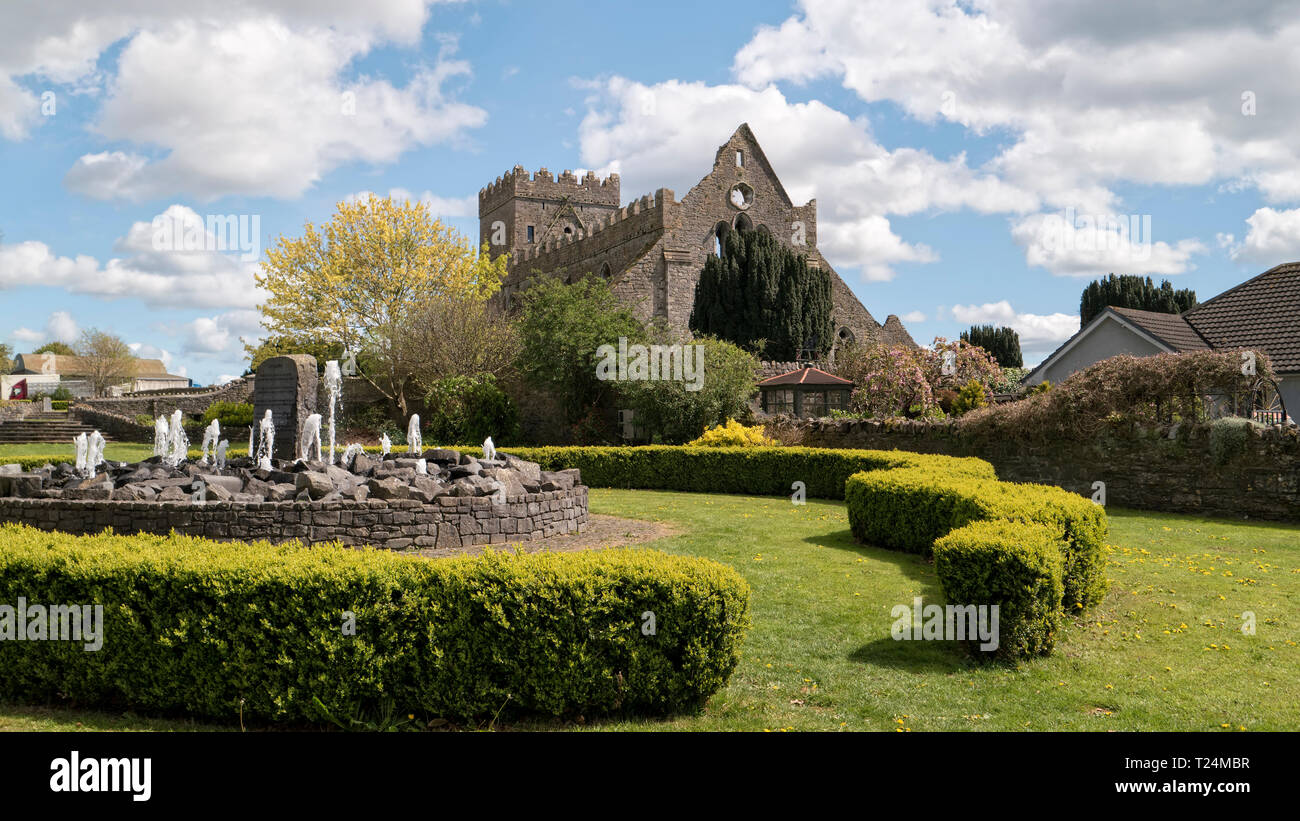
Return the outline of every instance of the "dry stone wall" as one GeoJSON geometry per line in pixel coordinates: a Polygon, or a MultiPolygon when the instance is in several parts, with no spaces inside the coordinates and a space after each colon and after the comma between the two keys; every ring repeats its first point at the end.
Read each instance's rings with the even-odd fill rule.
{"type": "Polygon", "coordinates": [[[110,526],[117,533],[183,534],[221,540],[301,541],[306,543],[337,542],[354,546],[367,545],[396,550],[412,548],[455,548],[531,540],[583,530],[588,518],[587,487],[578,485],[572,489],[517,495],[498,504],[488,497],[440,497],[431,504],[415,500],[383,500],[316,502],[209,502],[201,505],[187,502],[127,502],[54,499],[0,498],[0,520],[20,522],[37,528],[79,534],[99,533],[110,526]]]}

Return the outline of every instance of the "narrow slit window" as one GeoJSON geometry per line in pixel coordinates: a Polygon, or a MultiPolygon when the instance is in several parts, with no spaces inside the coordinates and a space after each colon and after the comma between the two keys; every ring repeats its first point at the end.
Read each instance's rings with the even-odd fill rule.
{"type": "Polygon", "coordinates": [[[737,167],[744,167],[744,155],[743,150],[736,150],[736,163],[737,167]]]}
{"type": "Polygon", "coordinates": [[[526,228],[527,236],[527,243],[533,243],[535,235],[535,230],[534,226],[530,225],[526,228]]]}

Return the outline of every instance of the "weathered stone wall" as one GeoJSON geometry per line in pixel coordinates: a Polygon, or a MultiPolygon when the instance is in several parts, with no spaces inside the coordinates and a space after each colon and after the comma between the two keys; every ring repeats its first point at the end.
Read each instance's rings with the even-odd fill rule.
{"type": "Polygon", "coordinates": [[[28,416],[42,412],[44,403],[35,401],[5,401],[0,403],[0,422],[11,420],[22,420],[28,416]]]}
{"type": "Polygon", "coordinates": [[[413,500],[261,503],[213,502],[199,505],[182,502],[130,502],[0,498],[0,521],[20,522],[37,528],[80,534],[97,533],[111,526],[116,533],[176,533],[222,540],[302,541],[308,543],[335,541],[354,546],[368,545],[391,549],[420,548],[451,548],[529,540],[583,530],[588,518],[587,487],[579,485],[573,489],[507,497],[505,504],[495,504],[490,497],[440,497],[434,505],[413,500]]]}
{"type": "Polygon", "coordinates": [[[70,415],[82,423],[94,427],[114,440],[136,442],[152,442],[154,433],[152,426],[141,425],[135,422],[134,417],[129,417],[120,413],[80,403],[70,406],[70,415]]]}
{"type": "Polygon", "coordinates": [[[238,378],[217,388],[172,392],[160,392],[112,398],[90,398],[79,400],[79,404],[98,410],[131,418],[141,414],[147,414],[153,418],[163,415],[169,415],[178,408],[186,415],[203,413],[210,405],[218,401],[238,403],[251,403],[254,386],[253,377],[238,378]]]}
{"type": "Polygon", "coordinates": [[[907,451],[978,457],[991,462],[1002,480],[1051,484],[1089,497],[1094,493],[1093,482],[1104,482],[1107,505],[1171,512],[1295,521],[1300,520],[1300,432],[1295,428],[1246,429],[1246,437],[1239,447],[1214,447],[1210,426],[1188,426],[1145,429],[1111,429],[1084,441],[1041,441],[1028,436],[1001,440],[965,435],[953,423],[842,421],[824,419],[782,424],[783,431],[801,434],[800,444],[812,447],[843,447],[907,451]]]}

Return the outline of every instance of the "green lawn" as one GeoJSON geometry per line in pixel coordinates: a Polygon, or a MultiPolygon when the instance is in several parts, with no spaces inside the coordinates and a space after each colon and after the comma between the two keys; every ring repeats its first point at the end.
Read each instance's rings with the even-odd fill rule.
{"type": "MultiPolygon", "coordinates": [[[[929,602],[942,603],[932,565],[914,556],[857,545],[850,537],[844,503],[814,500],[797,507],[786,499],[642,491],[592,490],[592,512],[671,522],[681,533],[652,545],[671,552],[705,556],[736,566],[753,585],[753,625],[742,661],[729,683],[700,714],[659,721],[623,721],[588,724],[588,729],[757,730],[1170,730],[1219,731],[1300,729],[1300,527],[1111,510],[1110,595],[1091,619],[1068,627],[1053,656],[1012,667],[976,664],[951,643],[892,640],[890,609],[919,595],[929,602]],[[1256,635],[1243,635],[1241,613],[1255,613],[1256,635]]],[[[0,706],[0,729],[197,729],[194,724],[0,706]]]]}

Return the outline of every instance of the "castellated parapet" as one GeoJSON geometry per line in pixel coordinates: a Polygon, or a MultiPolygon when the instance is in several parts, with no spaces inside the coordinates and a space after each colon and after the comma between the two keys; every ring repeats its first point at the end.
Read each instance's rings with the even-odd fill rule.
{"type": "Polygon", "coordinates": [[[560,234],[537,245],[522,249],[512,261],[512,267],[524,266],[576,246],[583,246],[578,254],[566,262],[574,261],[586,255],[599,253],[611,244],[616,244],[652,231],[662,230],[672,224],[671,212],[677,203],[672,189],[660,188],[653,195],[647,194],[603,218],[593,221],[589,231],[579,230],[572,234],[560,234]],[[606,238],[612,242],[603,242],[606,238]]]}
{"type": "Polygon", "coordinates": [[[532,176],[519,164],[513,169],[479,191],[479,216],[483,217],[500,206],[515,198],[525,198],[558,202],[565,199],[575,203],[618,208],[620,204],[620,179],[618,174],[611,174],[603,180],[590,170],[580,180],[572,171],[566,170],[556,178],[544,167],[532,176]]]}

